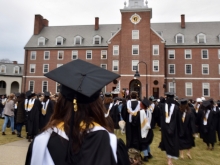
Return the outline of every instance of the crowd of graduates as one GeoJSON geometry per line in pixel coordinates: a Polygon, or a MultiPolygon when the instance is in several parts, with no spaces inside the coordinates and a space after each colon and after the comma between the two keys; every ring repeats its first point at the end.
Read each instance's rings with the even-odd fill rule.
{"type": "Polygon", "coordinates": [[[27,93],[16,93],[14,94],[12,93],[7,97],[4,95],[1,96],[0,103],[0,112],[1,118],[5,119],[4,120],[4,123],[2,127],[2,135],[6,135],[5,131],[6,127],[11,127],[12,135],[17,135],[18,137],[23,138],[21,134],[23,126],[25,126],[26,135],[25,135],[29,142],[38,134],[39,134],[46,125],[48,122],[53,112],[55,104],[58,97],[58,95],[52,95],[52,94],[48,92],[40,93],[37,94],[30,91],[25,92],[27,93]]]}
{"type": "Polygon", "coordinates": [[[142,160],[146,162],[153,157],[151,153],[150,144],[152,143],[154,136],[153,130],[156,126],[160,127],[161,135],[161,141],[158,145],[161,150],[166,152],[168,165],[172,165],[172,159],[178,159],[179,157],[184,160],[184,150],[186,150],[186,157],[192,159],[190,150],[195,146],[195,138],[200,137],[206,145],[208,150],[214,150],[214,144],[217,142],[216,133],[218,137],[218,141],[220,141],[220,101],[215,101],[212,99],[205,100],[205,97],[198,98],[194,101],[190,99],[182,98],[180,99],[171,92],[167,92],[164,97],[156,99],[152,96],[148,98],[139,99],[137,92],[133,91],[125,98],[121,98],[115,97],[114,99],[110,93],[106,93],[103,97],[103,102],[106,108],[107,112],[106,116],[111,117],[114,123],[115,133],[118,133],[118,129],[120,128],[123,134],[125,131],[126,139],[126,145],[128,149],[135,149],[138,151],[142,151],[144,156],[142,160]]]}

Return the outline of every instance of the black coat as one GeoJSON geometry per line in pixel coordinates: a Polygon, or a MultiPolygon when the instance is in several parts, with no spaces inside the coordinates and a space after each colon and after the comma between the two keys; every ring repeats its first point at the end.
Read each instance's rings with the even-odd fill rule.
{"type": "Polygon", "coordinates": [[[155,105],[152,115],[151,128],[154,129],[156,124],[156,123],[160,123],[157,121],[160,120],[160,107],[157,105],[155,105]]]}
{"type": "MultiPolygon", "coordinates": [[[[184,123],[183,121],[179,122],[181,123],[181,127],[182,129],[180,134],[179,135],[179,146],[180,146],[179,148],[180,150],[189,149],[195,146],[194,138],[193,135],[195,132],[195,117],[193,113],[194,112],[187,112],[185,118],[184,123]]],[[[183,112],[179,111],[180,114],[180,118],[183,114],[183,112]]]]}
{"type": "Polygon", "coordinates": [[[114,129],[119,129],[120,114],[119,112],[118,105],[113,105],[109,113],[109,114],[112,119],[114,123],[114,129]]]}
{"type": "Polygon", "coordinates": [[[161,141],[159,145],[159,149],[160,147],[162,151],[166,151],[166,154],[171,156],[178,157],[179,157],[179,130],[181,130],[180,125],[180,121],[179,110],[178,106],[175,105],[172,116],[171,117],[170,123],[166,123],[165,120],[166,116],[165,107],[166,104],[163,104],[161,111],[161,141]]]}
{"type": "Polygon", "coordinates": [[[220,107],[216,107],[217,114],[216,115],[216,125],[217,125],[216,129],[218,137],[219,142],[220,140],[220,107]]]}
{"type": "Polygon", "coordinates": [[[16,121],[16,123],[21,123],[21,124],[25,123],[25,115],[26,111],[25,113],[24,103],[24,99],[23,101],[19,101],[17,105],[16,121]]]}

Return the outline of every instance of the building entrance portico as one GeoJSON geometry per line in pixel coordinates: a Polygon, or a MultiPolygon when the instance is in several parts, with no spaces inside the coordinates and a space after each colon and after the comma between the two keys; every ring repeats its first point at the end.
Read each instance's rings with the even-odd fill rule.
{"type": "Polygon", "coordinates": [[[136,79],[132,80],[131,79],[129,86],[129,91],[131,92],[132,91],[136,91],[137,92],[139,97],[141,98],[142,97],[142,93],[141,88],[142,90],[142,85],[140,81],[136,79]]]}

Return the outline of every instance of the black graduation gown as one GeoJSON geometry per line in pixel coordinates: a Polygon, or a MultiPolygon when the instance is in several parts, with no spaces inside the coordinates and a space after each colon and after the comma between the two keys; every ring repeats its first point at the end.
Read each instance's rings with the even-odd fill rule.
{"type": "MultiPolygon", "coordinates": [[[[89,133],[85,138],[79,152],[79,160],[76,165],[127,165],[129,164],[129,160],[127,150],[122,140],[118,140],[117,149],[117,155],[118,163],[115,162],[115,159],[109,142],[110,140],[109,136],[107,132],[103,130],[99,130],[101,131],[97,131],[89,133]]],[[[47,145],[50,154],[55,165],[70,165],[66,162],[68,147],[68,140],[65,139],[56,133],[54,131],[51,135],[47,145]]],[[[32,142],[29,147],[26,158],[26,162],[25,165],[30,165],[31,161],[32,154],[33,142],[32,142]]]]}
{"type": "Polygon", "coordinates": [[[161,111],[161,141],[159,145],[159,149],[160,147],[162,151],[166,151],[166,154],[171,156],[178,157],[179,157],[179,134],[178,130],[182,130],[180,128],[180,121],[179,110],[178,106],[175,105],[172,116],[171,117],[170,123],[166,123],[165,120],[166,115],[165,110],[165,104],[163,104],[161,111]]]}
{"type": "MultiPolygon", "coordinates": [[[[154,134],[152,129],[149,129],[148,133],[146,138],[142,138],[141,135],[141,131],[140,116],[140,111],[139,111],[136,116],[132,116],[132,124],[137,127],[138,137],[138,143],[139,141],[138,147],[140,148],[135,148],[141,151],[146,150],[150,144],[151,144],[153,140],[154,134]]],[[[151,113],[150,111],[149,113],[151,113]]]]}
{"type": "Polygon", "coordinates": [[[203,109],[200,109],[198,114],[199,120],[199,128],[200,138],[206,143],[214,144],[216,141],[216,127],[215,112],[212,110],[210,111],[207,122],[207,125],[205,125],[204,126],[203,121],[205,114],[205,113],[203,109]]]}
{"type": "Polygon", "coordinates": [[[217,128],[216,129],[218,137],[218,141],[220,141],[220,107],[216,107],[217,115],[216,113],[217,118],[216,120],[217,124],[216,122],[217,125],[217,128]]]}
{"type": "Polygon", "coordinates": [[[39,132],[39,116],[41,109],[42,106],[40,101],[37,99],[36,98],[33,106],[31,110],[27,112],[27,128],[28,136],[31,136],[32,138],[38,134],[39,132]]]}
{"type": "Polygon", "coordinates": [[[158,119],[160,119],[160,109],[158,105],[155,105],[154,111],[153,111],[152,115],[151,128],[154,129],[156,124],[157,122],[158,124],[158,119]]]}
{"type": "Polygon", "coordinates": [[[54,104],[51,100],[48,102],[47,111],[46,109],[46,113],[44,116],[40,111],[40,117],[39,128],[41,131],[43,127],[44,128],[49,121],[50,118],[53,113],[54,108],[54,104]]]}
{"type": "Polygon", "coordinates": [[[112,119],[114,123],[114,129],[119,129],[119,124],[118,124],[120,120],[120,115],[118,107],[118,105],[113,105],[109,113],[109,114],[112,119]]]}
{"type": "MultiPolygon", "coordinates": [[[[179,148],[180,150],[189,149],[196,146],[195,145],[193,134],[195,133],[195,118],[193,112],[187,112],[185,118],[184,123],[183,121],[179,122],[181,123],[182,132],[179,135],[179,148]]],[[[180,115],[180,117],[183,115],[183,114],[184,113],[179,111],[180,115]]]]}

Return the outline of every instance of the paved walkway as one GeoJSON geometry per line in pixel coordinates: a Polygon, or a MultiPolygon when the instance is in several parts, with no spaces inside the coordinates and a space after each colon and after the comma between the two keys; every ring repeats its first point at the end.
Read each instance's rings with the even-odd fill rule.
{"type": "Polygon", "coordinates": [[[28,147],[30,143],[26,141],[28,140],[27,139],[23,139],[21,140],[9,143],[2,145],[0,145],[0,151],[1,155],[0,160],[0,165],[23,165],[25,164],[25,160],[28,147]]]}

